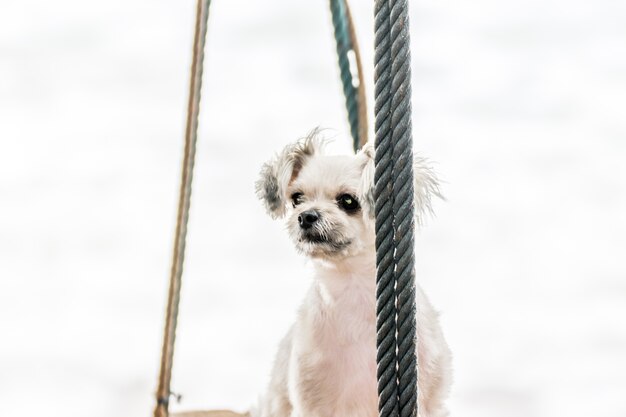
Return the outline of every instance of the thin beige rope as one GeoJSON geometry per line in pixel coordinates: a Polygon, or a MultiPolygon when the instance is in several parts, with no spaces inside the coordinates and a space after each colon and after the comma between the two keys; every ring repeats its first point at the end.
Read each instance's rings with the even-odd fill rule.
{"type": "Polygon", "coordinates": [[[204,51],[210,0],[197,0],[197,6],[190,81],[189,98],[187,112],[184,153],[179,198],[177,220],[167,306],[166,321],[163,341],[159,380],[156,396],[157,403],[154,413],[154,417],[167,417],[169,404],[175,336],[184,259],[188,219],[189,213],[197,135],[200,98],[201,94],[204,51]]]}

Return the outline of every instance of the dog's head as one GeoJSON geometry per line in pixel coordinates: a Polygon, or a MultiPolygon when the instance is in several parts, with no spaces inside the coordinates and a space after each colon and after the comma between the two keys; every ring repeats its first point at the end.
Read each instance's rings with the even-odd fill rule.
{"type": "MultiPolygon", "coordinates": [[[[324,150],[324,140],[320,138],[319,131],[315,130],[306,137],[290,145],[263,166],[260,179],[256,183],[257,193],[272,218],[287,218],[287,229],[298,250],[308,256],[330,260],[346,258],[374,248],[374,148],[368,144],[355,155],[325,155],[324,150]]],[[[416,158],[414,169],[415,174],[416,206],[419,221],[421,214],[430,210],[431,194],[439,195],[437,183],[432,171],[425,166],[424,160],[416,158]]]]}

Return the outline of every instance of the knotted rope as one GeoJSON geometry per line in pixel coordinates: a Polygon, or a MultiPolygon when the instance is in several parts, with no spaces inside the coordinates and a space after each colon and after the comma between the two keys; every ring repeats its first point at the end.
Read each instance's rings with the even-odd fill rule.
{"type": "Polygon", "coordinates": [[[330,0],[330,6],[332,17],[340,75],[342,83],[354,149],[356,151],[368,141],[368,126],[364,76],[359,48],[353,20],[347,0],[330,0]],[[353,53],[354,61],[349,60],[351,51],[353,53]]]}
{"type": "Polygon", "coordinates": [[[416,304],[415,297],[414,242],[414,200],[412,140],[411,125],[410,48],[408,12],[408,0],[375,0],[375,200],[377,267],[377,328],[379,413],[381,417],[417,417],[416,304]]]}
{"type": "Polygon", "coordinates": [[[177,219],[166,316],[159,380],[156,396],[157,403],[154,413],[154,417],[167,417],[169,401],[171,395],[170,386],[172,371],[177,319],[184,259],[188,219],[189,213],[195,155],[202,81],[204,51],[210,0],[198,0],[197,5],[188,104],[185,137],[185,143],[180,187],[177,219]]]}

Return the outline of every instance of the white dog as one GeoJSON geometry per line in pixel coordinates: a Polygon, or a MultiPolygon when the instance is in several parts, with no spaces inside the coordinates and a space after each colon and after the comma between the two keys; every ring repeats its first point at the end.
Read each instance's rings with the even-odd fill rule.
{"type": "MultiPolygon", "coordinates": [[[[374,175],[373,148],[369,146],[352,156],[328,156],[323,153],[323,141],[318,138],[318,131],[313,131],[309,136],[287,147],[273,159],[264,165],[257,186],[257,192],[273,219],[287,217],[287,229],[298,251],[312,258],[315,268],[314,282],[303,302],[295,322],[281,343],[276,358],[269,386],[256,409],[252,411],[252,417],[374,417],[378,416],[376,368],[375,248],[373,182],[374,175]]],[[[442,417],[448,415],[444,403],[451,382],[450,353],[439,326],[438,316],[422,291],[417,287],[417,342],[419,377],[419,416],[424,417],[442,417]]],[[[430,195],[438,194],[437,181],[422,159],[416,159],[415,170],[416,210],[418,217],[430,210],[430,195]]]]}

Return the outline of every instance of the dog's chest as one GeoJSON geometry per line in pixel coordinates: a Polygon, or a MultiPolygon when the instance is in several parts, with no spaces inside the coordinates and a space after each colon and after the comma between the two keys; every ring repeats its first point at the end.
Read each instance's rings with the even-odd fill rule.
{"type": "Polygon", "coordinates": [[[348,288],[331,303],[325,301],[322,296],[313,310],[318,310],[307,324],[310,337],[302,348],[300,360],[300,382],[302,387],[313,396],[324,401],[312,401],[325,409],[316,411],[333,415],[368,416],[376,414],[377,393],[376,388],[376,338],[374,296],[372,288],[355,285],[348,288]]]}

